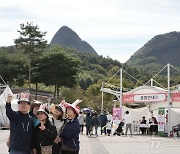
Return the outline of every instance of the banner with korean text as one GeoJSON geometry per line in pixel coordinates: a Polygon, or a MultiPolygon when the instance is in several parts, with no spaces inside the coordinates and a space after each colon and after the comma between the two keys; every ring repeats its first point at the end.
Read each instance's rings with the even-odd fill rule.
{"type": "Polygon", "coordinates": [[[165,93],[152,93],[150,94],[123,94],[123,103],[127,103],[142,102],[166,102],[167,98],[167,94],[165,93]]]}

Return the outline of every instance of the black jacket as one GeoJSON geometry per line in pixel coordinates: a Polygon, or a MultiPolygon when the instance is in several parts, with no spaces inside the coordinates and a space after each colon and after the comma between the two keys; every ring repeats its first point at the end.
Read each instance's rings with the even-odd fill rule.
{"type": "Polygon", "coordinates": [[[95,115],[97,116],[94,116],[92,120],[93,122],[93,126],[99,126],[100,124],[99,116],[95,115]]]}
{"type": "Polygon", "coordinates": [[[101,128],[102,127],[106,125],[107,123],[107,116],[106,115],[101,113],[99,117],[100,123],[101,128]]]}
{"type": "Polygon", "coordinates": [[[35,142],[37,151],[39,152],[37,153],[41,153],[40,150],[40,146],[48,146],[53,145],[55,139],[57,135],[56,127],[53,125],[51,123],[48,119],[45,124],[46,129],[44,130],[42,130],[39,128],[41,124],[38,124],[35,128],[35,137],[36,135],[35,140],[36,140],[35,142]]]}
{"type": "Polygon", "coordinates": [[[17,151],[21,151],[28,154],[31,150],[32,149],[33,135],[33,123],[32,118],[28,115],[30,114],[24,114],[18,111],[18,112],[13,111],[10,103],[6,103],[6,114],[10,121],[10,149],[17,150],[17,151]]]}

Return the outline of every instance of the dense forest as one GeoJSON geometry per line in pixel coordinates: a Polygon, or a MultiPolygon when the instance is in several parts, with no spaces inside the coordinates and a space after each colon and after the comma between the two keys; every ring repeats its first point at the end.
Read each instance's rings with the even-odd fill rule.
{"type": "MultiPolygon", "coordinates": [[[[102,83],[108,81],[105,87],[117,90],[120,90],[119,82],[120,84],[119,73],[115,75],[121,67],[128,73],[136,79],[134,79],[130,76],[124,72],[123,75],[123,91],[127,91],[136,87],[144,84],[155,74],[151,74],[145,71],[136,68],[130,67],[126,64],[122,64],[118,61],[114,60],[109,57],[98,56],[97,54],[75,51],[74,49],[66,48],[59,46],[55,45],[51,45],[45,49],[40,57],[34,59],[32,65],[32,88],[38,83],[38,89],[42,90],[46,90],[50,91],[55,92],[56,82],[59,85],[58,94],[56,101],[57,102],[57,100],[66,99],[66,101],[71,102],[78,98],[83,100],[81,107],[89,106],[89,105],[97,110],[100,110],[101,104],[101,92],[100,90],[102,83]],[[67,73],[74,74],[72,76],[67,73]]],[[[27,57],[21,50],[17,50],[17,48],[12,46],[13,47],[4,47],[0,48],[0,73],[3,78],[10,86],[15,87],[28,87],[28,64],[27,57]]],[[[117,98],[109,94],[104,94],[105,108],[111,109],[113,105],[113,100],[117,98]]],[[[166,88],[166,72],[162,72],[155,80],[159,82],[166,88]]],[[[179,75],[177,74],[172,77],[171,83],[174,85],[179,83],[180,79],[176,77],[179,75]]]]}

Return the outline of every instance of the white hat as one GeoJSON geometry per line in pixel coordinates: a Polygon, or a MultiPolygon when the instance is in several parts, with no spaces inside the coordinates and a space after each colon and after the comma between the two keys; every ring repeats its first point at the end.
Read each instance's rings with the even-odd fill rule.
{"type": "Polygon", "coordinates": [[[81,102],[83,101],[78,99],[76,101],[71,104],[67,103],[66,102],[67,109],[69,107],[73,108],[76,113],[79,114],[80,110],[79,106],[77,105],[81,102]]]}
{"type": "Polygon", "coordinates": [[[39,105],[43,104],[42,103],[42,102],[36,100],[35,99],[33,103],[39,105]]]}
{"type": "Polygon", "coordinates": [[[44,112],[48,117],[49,113],[48,109],[46,105],[47,104],[42,104],[37,112],[37,113],[40,112],[44,112]]]}
{"type": "Polygon", "coordinates": [[[20,102],[28,102],[29,106],[30,104],[29,98],[30,94],[28,93],[22,93],[21,92],[20,97],[17,103],[20,104],[20,102]]]}
{"type": "Polygon", "coordinates": [[[60,108],[58,109],[62,110],[63,113],[65,113],[66,109],[66,105],[63,105],[66,103],[65,100],[62,100],[60,104],[55,107],[60,108]]]}

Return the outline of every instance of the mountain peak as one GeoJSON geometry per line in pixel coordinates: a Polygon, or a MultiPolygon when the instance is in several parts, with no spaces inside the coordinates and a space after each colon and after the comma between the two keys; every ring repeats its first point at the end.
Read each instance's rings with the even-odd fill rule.
{"type": "Polygon", "coordinates": [[[174,32],[165,33],[165,34],[158,35],[154,37],[144,45],[144,46],[134,53],[134,54],[127,62],[127,64],[132,65],[143,66],[153,64],[157,64],[164,65],[168,63],[179,67],[180,65],[180,60],[179,62],[180,54],[180,32],[178,32],[174,31],[174,32]]]}
{"type": "Polygon", "coordinates": [[[52,39],[50,43],[51,44],[59,44],[64,46],[67,47],[73,48],[79,51],[89,52],[97,54],[95,50],[93,49],[91,45],[90,45],[85,41],[81,40],[81,39],[76,32],[75,32],[70,28],[67,26],[62,26],[56,33],[52,39]]]}

